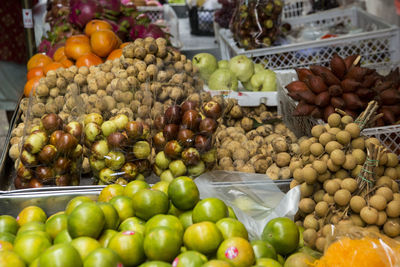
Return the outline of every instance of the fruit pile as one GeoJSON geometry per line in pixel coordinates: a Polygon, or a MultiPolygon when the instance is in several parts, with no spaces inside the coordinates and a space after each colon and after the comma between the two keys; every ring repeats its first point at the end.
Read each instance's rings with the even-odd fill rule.
{"type": "Polygon", "coordinates": [[[17,172],[14,182],[16,188],[40,187],[43,185],[55,185],[59,186],[74,185],[79,185],[80,179],[80,166],[82,161],[83,147],[80,143],[82,138],[82,125],[78,122],[72,121],[66,125],[56,114],[48,114],[41,119],[42,128],[34,127],[24,140],[23,149],[19,157],[17,172]]]}
{"type": "Polygon", "coordinates": [[[400,119],[400,112],[399,105],[400,101],[399,80],[399,69],[393,71],[388,75],[384,77],[378,74],[375,69],[371,69],[359,66],[360,57],[355,55],[349,56],[343,59],[339,55],[335,54],[330,61],[330,69],[326,67],[314,65],[309,67],[309,69],[304,68],[296,69],[299,80],[293,82],[286,86],[290,97],[299,102],[293,113],[294,116],[305,116],[309,115],[315,118],[321,118],[326,121],[330,114],[334,113],[336,108],[342,109],[355,119],[366,107],[370,100],[377,100],[381,108],[377,111],[383,113],[383,117],[377,120],[376,125],[380,126],[393,124],[400,119]]]}
{"type": "Polygon", "coordinates": [[[297,161],[291,163],[294,179],[291,183],[291,188],[300,184],[301,196],[299,207],[298,222],[304,226],[304,241],[311,247],[316,247],[319,251],[323,251],[326,242],[325,238],[329,231],[331,224],[346,224],[367,227],[376,231],[381,231],[392,238],[400,235],[400,196],[399,191],[400,167],[397,155],[386,151],[378,158],[371,157],[368,147],[372,146],[381,147],[380,141],[375,138],[367,138],[360,136],[360,128],[349,115],[341,116],[337,113],[332,113],[328,118],[328,125],[317,125],[312,128],[312,137],[303,139],[300,144],[300,155],[297,161]],[[368,175],[373,174],[374,178],[368,181],[370,185],[370,191],[364,195],[361,185],[368,175]],[[375,167],[369,170],[369,166],[375,167]]]}
{"type": "Polygon", "coordinates": [[[100,114],[92,113],[85,116],[84,138],[86,146],[90,148],[89,155],[89,162],[93,175],[99,179],[99,184],[109,184],[113,183],[126,184],[134,179],[143,180],[146,176],[150,175],[150,157],[151,153],[150,136],[150,127],[142,122],[130,121],[126,115],[120,114],[104,122],[103,118],[100,114]]]}
{"type": "Polygon", "coordinates": [[[200,76],[208,85],[211,90],[222,90],[226,91],[230,90],[237,91],[238,87],[240,81],[244,89],[250,91],[276,91],[276,74],[271,70],[265,69],[261,63],[254,64],[252,60],[243,55],[235,56],[228,61],[226,60],[221,60],[217,62],[216,58],[212,55],[208,53],[201,53],[193,56],[193,64],[199,68],[200,76]]]}
{"type": "Polygon", "coordinates": [[[155,158],[154,171],[163,181],[170,181],[176,177],[184,175],[188,175],[192,177],[197,177],[207,170],[212,168],[216,160],[216,151],[214,147],[214,140],[213,136],[218,126],[217,120],[219,119],[222,113],[222,107],[216,102],[211,100],[199,107],[197,102],[190,101],[186,101],[180,105],[174,105],[166,109],[165,114],[156,118],[154,125],[159,132],[154,135],[153,141],[157,154],[155,158]]]}
{"type": "Polygon", "coordinates": [[[260,240],[249,241],[247,229],[236,217],[233,209],[227,206],[222,200],[215,198],[200,199],[197,185],[188,177],[178,177],[170,183],[160,182],[151,187],[143,181],[132,181],[124,187],[117,184],[107,186],[100,194],[97,202],[86,196],[76,197],[69,201],[64,211],[56,213],[48,218],[43,210],[36,206],[28,206],[21,211],[16,219],[8,215],[0,215],[0,266],[35,266],[70,267],[88,266],[105,267],[120,265],[149,267],[154,266],[219,266],[267,266],[282,267],[286,259],[285,267],[295,263],[300,264],[312,263],[315,259],[316,252],[304,247],[299,230],[295,223],[287,218],[277,218],[268,222],[264,229],[260,240]]]}
{"type": "Polygon", "coordinates": [[[232,19],[230,24],[230,28],[233,34],[234,39],[240,45],[238,46],[247,49],[252,49],[268,47],[272,45],[276,40],[280,32],[279,26],[281,13],[283,8],[283,1],[279,0],[260,0],[244,1],[242,0],[237,2],[236,8],[232,16],[232,19]]]}

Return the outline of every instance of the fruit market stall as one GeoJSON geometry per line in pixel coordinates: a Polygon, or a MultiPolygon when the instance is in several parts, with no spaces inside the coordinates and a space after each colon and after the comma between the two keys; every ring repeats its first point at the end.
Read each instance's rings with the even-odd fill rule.
{"type": "MultiPolygon", "coordinates": [[[[398,50],[393,44],[398,38],[399,28],[387,24],[357,8],[339,9],[308,15],[306,11],[289,12],[289,4],[279,0],[233,5],[231,29],[219,29],[216,37],[184,38],[193,28],[188,19],[178,19],[187,27],[173,30],[178,21],[175,16],[169,21],[169,7],[150,2],[103,1],[98,5],[91,1],[54,1],[45,17],[51,26],[39,49],[44,53],[36,53],[28,62],[27,82],[12,121],[0,165],[0,265],[11,266],[274,266],[400,266],[400,173],[398,139],[400,73],[396,63],[398,50]],[[297,39],[322,15],[344,34],[313,42],[303,42],[292,58],[271,62],[268,53],[299,45],[281,43],[297,32],[297,39]],[[221,60],[209,52],[226,39],[223,34],[230,31],[234,38],[230,45],[242,46],[242,53],[232,54],[221,60]],[[363,49],[343,41],[353,36],[364,37],[363,49]],[[260,32],[247,19],[259,14],[260,32]],[[372,37],[388,38],[383,47],[372,41],[372,37]],[[243,27],[259,35],[250,40],[243,27]],[[339,40],[352,49],[340,49],[339,40]],[[60,22],[68,23],[66,28],[60,28],[60,22]]],[[[195,4],[198,12],[204,11],[201,4],[195,4]]],[[[216,12],[216,21],[221,20],[221,12],[216,12]]],[[[295,5],[305,11],[310,7],[295,5]]]]}

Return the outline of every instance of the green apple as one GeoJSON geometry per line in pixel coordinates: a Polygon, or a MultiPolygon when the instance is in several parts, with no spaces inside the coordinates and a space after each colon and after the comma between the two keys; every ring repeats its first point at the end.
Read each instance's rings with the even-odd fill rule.
{"type": "Polygon", "coordinates": [[[222,60],[218,61],[218,68],[229,68],[229,62],[226,60],[222,60]]]}
{"type": "Polygon", "coordinates": [[[262,64],[258,63],[256,64],[254,64],[254,73],[261,72],[259,71],[265,70],[264,66],[262,64]]]}
{"type": "Polygon", "coordinates": [[[211,74],[208,84],[210,89],[213,90],[232,90],[236,91],[238,87],[238,81],[235,75],[228,69],[217,69],[216,71],[211,74]]]}
{"type": "Polygon", "coordinates": [[[256,73],[251,77],[250,82],[251,86],[257,91],[276,91],[276,76],[274,72],[270,70],[263,70],[256,73]]]}
{"type": "Polygon", "coordinates": [[[250,59],[243,55],[239,55],[230,59],[229,64],[229,68],[236,76],[241,82],[245,82],[249,80],[252,76],[254,73],[254,63],[250,59]]]}
{"type": "Polygon", "coordinates": [[[252,86],[251,82],[251,78],[250,80],[246,82],[242,82],[242,84],[245,90],[252,91],[258,91],[252,86]]]}
{"type": "Polygon", "coordinates": [[[200,76],[203,80],[208,81],[210,77],[211,74],[216,70],[218,65],[217,62],[216,58],[211,54],[207,53],[199,53],[194,56],[192,60],[193,65],[197,67],[199,69],[200,75],[200,76]]]}

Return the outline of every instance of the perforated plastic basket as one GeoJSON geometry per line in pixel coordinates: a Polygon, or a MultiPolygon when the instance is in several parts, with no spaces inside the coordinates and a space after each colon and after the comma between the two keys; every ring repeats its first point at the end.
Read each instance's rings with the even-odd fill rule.
{"type": "Polygon", "coordinates": [[[282,14],[282,18],[285,19],[290,18],[303,16],[307,14],[308,12],[312,10],[312,5],[310,0],[296,0],[298,1],[290,0],[286,0],[283,9],[282,14]]]}
{"type": "Polygon", "coordinates": [[[390,125],[392,126],[377,127],[364,129],[361,134],[368,137],[374,137],[378,139],[383,144],[384,144],[387,149],[394,153],[398,155],[399,159],[400,157],[400,125],[390,125]]]}
{"type": "Polygon", "coordinates": [[[290,23],[294,29],[311,24],[316,25],[321,24],[329,26],[342,22],[351,24],[357,27],[361,27],[365,30],[372,28],[373,30],[332,38],[320,40],[296,43],[286,45],[250,50],[246,50],[239,48],[233,39],[230,31],[225,29],[220,29],[221,44],[220,46],[222,59],[227,59],[240,54],[248,56],[256,63],[261,63],[269,68],[276,69],[288,69],[307,66],[314,64],[328,65],[330,59],[333,54],[337,53],[342,56],[354,54],[360,54],[364,65],[393,62],[398,62],[400,59],[400,51],[398,48],[400,41],[400,29],[396,26],[387,24],[376,17],[356,7],[346,9],[335,9],[307,16],[297,17],[283,20],[290,23]]]}
{"type": "Polygon", "coordinates": [[[213,36],[214,34],[214,25],[213,27],[214,19],[214,14],[215,10],[204,9],[202,8],[192,7],[190,8],[189,9],[189,19],[191,30],[191,34],[205,36],[213,36]]]}
{"type": "Polygon", "coordinates": [[[158,20],[164,19],[164,7],[162,6],[139,6],[137,7],[138,11],[144,12],[148,15],[152,22],[154,22],[158,20]]]}

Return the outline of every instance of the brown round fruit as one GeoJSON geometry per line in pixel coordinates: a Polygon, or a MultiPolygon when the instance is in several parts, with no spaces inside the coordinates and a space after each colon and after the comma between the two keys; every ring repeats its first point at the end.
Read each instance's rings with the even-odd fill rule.
{"type": "Polygon", "coordinates": [[[182,120],[181,125],[186,128],[195,131],[198,129],[201,119],[201,117],[198,111],[194,110],[189,110],[185,112],[182,118],[182,120]]]}
{"type": "Polygon", "coordinates": [[[210,118],[206,118],[202,120],[199,125],[199,129],[200,133],[207,136],[211,136],[215,131],[217,127],[217,124],[215,120],[210,118]]]}
{"type": "Polygon", "coordinates": [[[189,129],[181,129],[178,133],[178,134],[177,138],[180,143],[181,144],[185,147],[191,147],[194,143],[194,139],[195,139],[193,131],[189,129]]]}
{"type": "Polygon", "coordinates": [[[206,116],[213,119],[217,119],[221,116],[222,112],[221,106],[216,101],[210,100],[212,101],[209,101],[203,105],[203,111],[206,116]]]}
{"type": "Polygon", "coordinates": [[[164,148],[164,151],[167,156],[174,159],[179,157],[181,155],[183,148],[176,140],[172,140],[168,142],[167,142],[164,148]]]}
{"type": "Polygon", "coordinates": [[[176,124],[168,124],[164,127],[163,132],[163,134],[167,141],[169,141],[177,138],[178,133],[179,129],[179,126],[176,124]]]}
{"type": "Polygon", "coordinates": [[[44,128],[47,132],[51,133],[61,128],[62,124],[62,120],[61,119],[57,114],[52,113],[44,116],[41,121],[44,128]]]}
{"type": "Polygon", "coordinates": [[[168,108],[167,109],[164,114],[166,121],[167,124],[180,124],[181,118],[182,115],[180,106],[176,105],[175,105],[168,108]]]}

